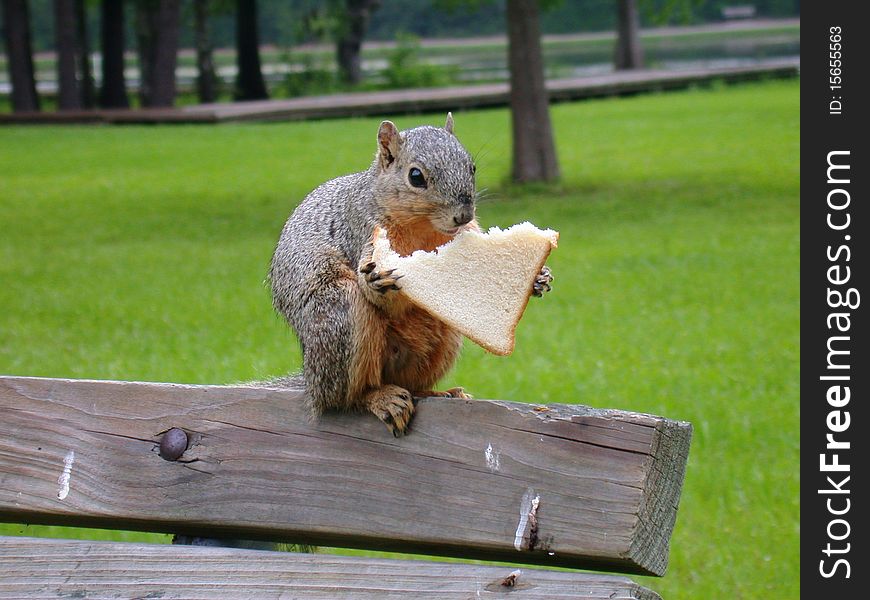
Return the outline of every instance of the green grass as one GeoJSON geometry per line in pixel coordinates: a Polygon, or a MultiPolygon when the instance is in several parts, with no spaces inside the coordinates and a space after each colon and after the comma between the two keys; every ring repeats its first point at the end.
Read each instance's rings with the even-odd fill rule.
{"type": "MultiPolygon", "coordinates": [[[[693,422],[695,433],[667,577],[641,580],[668,598],[796,598],[799,593],[799,191],[799,82],[787,81],[554,106],[552,110],[564,182],[557,188],[520,189],[504,185],[509,163],[509,116],[505,109],[456,114],[458,135],[477,158],[480,187],[490,188],[490,198],[478,207],[483,225],[508,225],[524,219],[561,230],[560,245],[549,260],[557,280],[551,296],[531,304],[519,328],[516,353],[508,358],[494,357],[469,344],[446,385],[463,384],[479,397],[546,402],[574,402],[648,412],[693,422]]],[[[337,175],[365,168],[374,152],[377,118],[289,124],[155,127],[3,127],[0,136],[0,374],[222,383],[260,378],[298,369],[301,358],[288,328],[273,314],[263,282],[273,246],[287,213],[313,186],[337,175]]],[[[440,116],[396,118],[401,127],[442,121],[440,116]]],[[[9,525],[0,532],[26,533],[45,530],[9,525]]]]}

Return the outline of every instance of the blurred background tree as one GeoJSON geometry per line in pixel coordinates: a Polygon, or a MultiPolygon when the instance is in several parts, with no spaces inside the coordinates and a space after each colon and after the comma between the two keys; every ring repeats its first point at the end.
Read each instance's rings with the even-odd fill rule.
{"type": "Polygon", "coordinates": [[[38,111],[40,107],[39,98],[37,94],[32,55],[32,49],[29,8],[26,0],[3,0],[3,27],[5,46],[12,90],[11,98],[13,109],[17,111],[38,111]]]}
{"type": "Polygon", "coordinates": [[[338,27],[336,43],[336,51],[339,70],[342,82],[352,85],[357,85],[362,81],[361,56],[362,44],[368,29],[372,14],[380,5],[380,0],[345,0],[342,6],[333,4],[334,10],[338,16],[338,27]]]}
{"type": "Polygon", "coordinates": [[[54,4],[55,30],[57,58],[56,62],[58,87],[58,110],[74,110],[82,108],[82,99],[77,71],[77,45],[76,4],[75,0],[55,0],[54,4]]]}
{"type": "Polygon", "coordinates": [[[214,63],[213,48],[209,15],[214,3],[209,0],[193,0],[193,20],[194,42],[196,53],[197,76],[196,85],[198,100],[202,103],[211,103],[217,99],[218,89],[218,80],[214,63]]]}
{"type": "Polygon", "coordinates": [[[101,36],[101,60],[102,84],[100,91],[99,103],[102,108],[129,108],[124,70],[125,30],[125,13],[123,1],[109,0],[102,0],[100,28],[101,36]]]}
{"type": "Polygon", "coordinates": [[[269,98],[263,77],[259,49],[260,43],[258,19],[257,0],[236,0],[236,55],[238,71],[235,95],[235,100],[257,100],[269,98]]]}
{"type": "Polygon", "coordinates": [[[89,37],[89,27],[85,0],[75,0],[75,17],[76,39],[77,69],[80,79],[81,108],[89,109],[95,107],[96,97],[95,84],[91,59],[91,43],[89,37]]]}
{"type": "MultiPolygon", "coordinates": [[[[493,0],[478,2],[460,11],[439,10],[443,0],[380,0],[378,9],[372,13],[365,36],[367,40],[386,41],[394,39],[398,31],[424,38],[459,38],[502,34],[506,32],[506,0],[493,0]]],[[[723,8],[737,4],[751,6],[757,18],[793,17],[800,15],[800,0],[681,0],[675,4],[673,0],[639,0],[641,27],[718,22],[723,20],[723,8]]],[[[616,30],[617,20],[616,0],[563,0],[549,3],[539,17],[543,34],[557,34],[616,30]]],[[[326,6],[330,2],[341,4],[344,0],[257,0],[258,23],[261,43],[265,45],[288,45],[303,41],[297,35],[296,24],[313,9],[326,6]]],[[[26,0],[30,8],[32,45],[35,52],[53,50],[55,41],[52,0],[26,0]]],[[[221,5],[235,6],[234,0],[210,0],[219,7],[211,12],[212,41],[215,48],[233,47],[235,43],[235,16],[232,10],[222,10],[221,5]]],[[[101,0],[84,0],[86,24],[89,29],[91,48],[97,47],[99,16],[97,7],[101,0]]],[[[183,27],[180,33],[179,47],[194,47],[193,27],[183,27]]],[[[182,0],[184,12],[195,0],[182,0]]],[[[132,0],[114,0],[115,4],[132,0]]]]}
{"type": "Polygon", "coordinates": [[[180,18],[180,0],[136,0],[136,35],[138,50],[140,75],[139,96],[142,107],[173,107],[176,93],[176,83],[175,74],[178,49],[178,41],[180,18]]]}
{"type": "Polygon", "coordinates": [[[558,180],[559,170],[549,111],[549,97],[545,85],[544,67],[541,46],[541,36],[538,0],[508,0],[507,9],[508,43],[508,60],[510,75],[510,101],[513,137],[513,160],[512,177],[515,182],[545,182],[558,180]]]}
{"type": "MultiPolygon", "coordinates": [[[[510,0],[248,0],[45,0],[3,0],[5,55],[0,57],[9,75],[0,77],[0,104],[6,99],[13,110],[33,110],[42,95],[50,108],[94,107],[95,83],[90,60],[101,69],[98,75],[100,107],[128,108],[131,90],[143,107],[226,100],[231,89],[236,100],[329,93],[357,89],[384,89],[507,80],[513,69],[530,66],[518,63],[511,70],[507,45],[510,0]],[[454,38],[445,46],[432,38],[454,38]],[[174,82],[169,66],[177,59],[174,82]]],[[[538,31],[543,34],[571,34],[571,38],[551,38],[543,48],[547,78],[574,77],[598,73],[608,60],[616,69],[662,67],[664,61],[693,60],[683,42],[662,39],[663,33],[651,33],[641,39],[639,27],[721,21],[734,9],[730,0],[539,0],[538,31]],[[614,41],[595,36],[579,43],[580,31],[615,31],[614,41]],[[575,54],[581,44],[586,57],[575,54]],[[611,43],[609,57],[602,48],[611,43]]],[[[798,16],[798,0],[751,0],[739,6],[757,17],[798,16]]]]}
{"type": "Polygon", "coordinates": [[[617,24],[616,28],[617,34],[614,55],[614,67],[619,70],[632,69],[638,69],[644,66],[643,50],[640,41],[640,13],[637,0],[617,0],[617,24]]]}

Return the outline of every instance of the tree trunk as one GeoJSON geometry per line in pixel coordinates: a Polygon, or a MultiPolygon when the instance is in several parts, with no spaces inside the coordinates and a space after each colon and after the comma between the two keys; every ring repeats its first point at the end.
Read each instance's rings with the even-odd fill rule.
{"type": "Polygon", "coordinates": [[[236,4],[237,10],[236,28],[237,58],[238,71],[235,96],[236,100],[252,100],[267,99],[268,95],[262,73],[259,52],[259,39],[257,19],[257,8],[255,0],[237,0],[236,4]]]}
{"type": "Polygon", "coordinates": [[[87,16],[85,4],[85,0],[75,0],[76,22],[77,31],[76,38],[76,49],[78,68],[81,77],[80,82],[81,104],[83,108],[93,108],[95,104],[95,84],[93,76],[87,27],[87,16]]]}
{"type": "Polygon", "coordinates": [[[617,0],[617,39],[614,56],[614,65],[617,70],[642,69],[644,60],[642,46],[640,40],[640,19],[637,0],[617,0]]]}
{"type": "Polygon", "coordinates": [[[381,0],[346,0],[346,11],[343,16],[336,47],[338,64],[341,77],[344,82],[351,85],[358,85],[362,78],[360,53],[363,40],[367,30],[372,12],[378,8],[381,0]]]}
{"type": "Polygon", "coordinates": [[[217,91],[217,78],[213,58],[213,48],[210,36],[210,29],[208,20],[209,0],[194,0],[194,31],[197,56],[197,90],[199,101],[203,103],[210,103],[216,101],[217,91]]]}
{"type": "Polygon", "coordinates": [[[537,0],[507,0],[508,34],[509,38],[510,100],[512,116],[513,140],[513,180],[517,182],[550,181],[558,179],[559,172],[550,119],[540,39],[539,9],[537,0]]]}
{"type": "Polygon", "coordinates": [[[32,55],[29,15],[28,4],[26,0],[3,0],[3,16],[7,61],[12,90],[11,98],[13,110],[17,112],[38,111],[40,107],[36,88],[32,55]]]}
{"type": "Polygon", "coordinates": [[[176,71],[179,36],[180,12],[181,0],[160,0],[155,26],[157,30],[154,60],[154,66],[152,72],[154,78],[152,87],[153,93],[151,106],[168,107],[173,106],[177,92],[176,85],[176,71]]]}
{"type": "Polygon", "coordinates": [[[107,108],[129,108],[129,101],[127,94],[124,73],[124,29],[125,25],[124,12],[124,2],[119,0],[103,0],[101,6],[102,84],[99,101],[101,106],[107,108]]]}
{"type": "Polygon", "coordinates": [[[76,110],[81,109],[81,98],[77,76],[76,59],[76,38],[77,32],[76,19],[75,0],[54,0],[55,32],[57,58],[58,96],[58,110],[76,110]]]}
{"type": "Polygon", "coordinates": [[[180,0],[139,0],[136,4],[136,28],[140,73],[140,102],[143,107],[171,107],[174,103],[176,92],[175,72],[177,57],[180,10],[180,0]]]}
{"type": "Polygon", "coordinates": [[[152,80],[154,33],[151,28],[149,11],[153,9],[149,0],[136,0],[134,7],[134,34],[136,39],[137,59],[139,70],[139,87],[138,92],[140,106],[149,106],[151,95],[151,87],[152,80]]]}

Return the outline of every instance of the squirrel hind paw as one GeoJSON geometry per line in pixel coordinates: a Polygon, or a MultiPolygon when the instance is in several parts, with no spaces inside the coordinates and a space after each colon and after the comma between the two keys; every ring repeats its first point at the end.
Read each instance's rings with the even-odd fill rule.
{"type": "Polygon", "coordinates": [[[473,396],[465,391],[463,387],[455,387],[447,390],[447,392],[450,396],[450,397],[462,399],[473,399],[473,396]]]}
{"type": "Polygon", "coordinates": [[[400,437],[409,431],[409,425],[415,409],[414,399],[408,390],[394,385],[386,385],[368,393],[364,399],[365,406],[385,424],[394,437],[400,437]]]}
{"type": "Polygon", "coordinates": [[[427,390],[414,392],[414,396],[418,398],[436,397],[467,399],[473,399],[473,396],[469,394],[461,387],[454,387],[445,391],[427,390]]]}

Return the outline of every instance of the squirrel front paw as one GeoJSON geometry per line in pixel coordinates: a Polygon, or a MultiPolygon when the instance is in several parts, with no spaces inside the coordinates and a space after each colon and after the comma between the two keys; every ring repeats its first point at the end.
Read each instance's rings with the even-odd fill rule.
{"type": "Polygon", "coordinates": [[[366,407],[381,420],[395,437],[400,437],[406,433],[415,409],[413,398],[409,391],[396,385],[385,385],[368,393],[364,400],[366,407]]]}
{"type": "Polygon", "coordinates": [[[536,277],[533,287],[532,294],[537,297],[542,297],[545,292],[549,292],[552,288],[551,284],[554,279],[550,270],[547,266],[543,266],[540,272],[536,277]]]}
{"type": "Polygon", "coordinates": [[[464,391],[464,387],[454,387],[444,391],[429,390],[421,391],[415,391],[413,395],[420,398],[437,397],[467,399],[473,399],[473,396],[464,391]]]}
{"type": "Polygon", "coordinates": [[[372,289],[382,294],[392,290],[398,291],[400,289],[397,284],[398,279],[400,279],[402,275],[394,275],[395,269],[381,270],[376,270],[377,265],[373,262],[368,262],[360,266],[359,271],[367,285],[372,289]]]}

